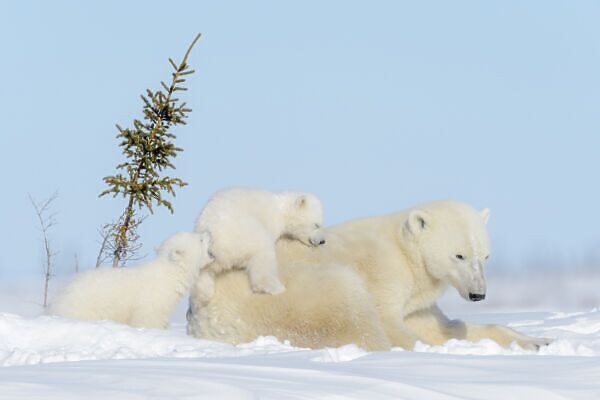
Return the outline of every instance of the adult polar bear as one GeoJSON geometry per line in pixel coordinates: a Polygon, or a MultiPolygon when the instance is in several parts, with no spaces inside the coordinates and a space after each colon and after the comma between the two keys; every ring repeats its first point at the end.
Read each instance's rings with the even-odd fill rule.
{"type": "Polygon", "coordinates": [[[298,346],[316,348],[354,343],[368,350],[384,350],[396,345],[411,350],[417,340],[433,344],[441,344],[452,338],[476,341],[487,337],[506,347],[513,341],[526,348],[536,348],[549,342],[545,339],[528,337],[506,327],[495,325],[474,325],[447,319],[435,304],[447,285],[453,286],[466,300],[478,301],[485,297],[484,265],[489,255],[489,242],[486,225],[490,213],[487,209],[480,212],[463,203],[451,201],[429,203],[394,214],[352,221],[325,229],[327,246],[310,248],[292,241],[280,240],[276,246],[281,278],[288,290],[277,296],[253,294],[243,274],[234,272],[218,276],[215,295],[210,303],[204,304],[195,300],[197,293],[192,293],[189,332],[197,337],[234,343],[247,342],[260,335],[272,335],[298,346]]]}

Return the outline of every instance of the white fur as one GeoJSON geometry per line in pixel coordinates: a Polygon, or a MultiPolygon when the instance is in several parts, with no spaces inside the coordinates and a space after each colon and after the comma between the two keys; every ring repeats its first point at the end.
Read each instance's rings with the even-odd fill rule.
{"type": "Polygon", "coordinates": [[[279,279],[275,249],[275,243],[280,237],[284,236],[298,240],[308,246],[317,246],[325,242],[321,228],[322,220],[322,209],[320,201],[313,195],[306,193],[297,193],[291,192],[275,193],[264,190],[235,188],[218,192],[208,202],[198,217],[196,224],[196,232],[206,231],[210,233],[212,238],[211,252],[215,258],[215,262],[202,272],[194,291],[206,301],[212,299],[214,288],[214,275],[234,268],[247,270],[252,289],[256,292],[275,294],[283,292],[285,288],[279,279]]]}
{"type": "Polygon", "coordinates": [[[441,201],[426,204],[394,214],[352,221],[325,229],[328,245],[311,250],[292,241],[280,240],[277,245],[277,256],[283,281],[288,291],[276,297],[253,294],[237,271],[217,277],[214,300],[205,305],[192,294],[188,332],[198,337],[236,343],[249,341],[260,335],[274,335],[295,345],[315,348],[355,343],[368,350],[384,350],[397,345],[411,350],[417,340],[433,344],[441,344],[452,338],[479,340],[487,337],[505,346],[514,341],[527,348],[547,343],[544,339],[530,338],[505,327],[493,325],[472,325],[448,320],[434,304],[447,286],[454,286],[467,300],[470,293],[485,294],[483,268],[490,249],[486,226],[490,211],[479,212],[463,202],[441,201]]]}
{"type": "Polygon", "coordinates": [[[166,328],[169,324],[169,318],[178,300],[187,292],[202,268],[213,260],[208,254],[209,235],[181,231],[168,239],[157,249],[157,255],[155,259],[136,267],[118,268],[106,267],[79,273],[60,294],[50,307],[49,313],[70,318],[89,320],[111,320],[136,327],[157,328],[166,328]]]}

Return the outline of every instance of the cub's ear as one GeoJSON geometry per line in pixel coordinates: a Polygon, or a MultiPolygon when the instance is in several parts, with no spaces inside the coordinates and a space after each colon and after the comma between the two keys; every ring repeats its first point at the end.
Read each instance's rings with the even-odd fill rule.
{"type": "Polygon", "coordinates": [[[185,253],[182,249],[171,249],[169,252],[169,261],[177,263],[183,261],[183,260],[185,253]]]}
{"type": "Polygon", "coordinates": [[[200,239],[201,242],[209,248],[212,243],[212,236],[209,231],[206,230],[199,233],[200,239]]]}
{"type": "Polygon", "coordinates": [[[299,195],[296,199],[295,204],[297,208],[301,209],[305,207],[307,202],[307,196],[305,195],[299,195]]]}
{"type": "Polygon", "coordinates": [[[431,218],[429,214],[424,211],[416,209],[410,212],[408,217],[405,223],[405,227],[414,235],[417,235],[427,228],[431,222],[431,218]]]}
{"type": "Polygon", "coordinates": [[[489,208],[485,208],[480,211],[480,214],[483,219],[485,224],[487,224],[490,216],[490,212],[489,208]]]}

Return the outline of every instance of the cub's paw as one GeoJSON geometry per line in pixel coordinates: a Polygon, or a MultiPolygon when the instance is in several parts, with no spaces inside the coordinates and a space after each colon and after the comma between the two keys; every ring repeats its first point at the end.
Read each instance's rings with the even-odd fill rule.
{"type": "Polygon", "coordinates": [[[264,293],[268,294],[275,295],[283,293],[286,289],[284,285],[276,277],[271,279],[265,279],[258,283],[253,283],[252,288],[255,293],[264,293]]]}
{"type": "Polygon", "coordinates": [[[203,307],[209,304],[214,295],[214,291],[204,291],[196,294],[195,299],[198,305],[202,307],[203,307]]]}

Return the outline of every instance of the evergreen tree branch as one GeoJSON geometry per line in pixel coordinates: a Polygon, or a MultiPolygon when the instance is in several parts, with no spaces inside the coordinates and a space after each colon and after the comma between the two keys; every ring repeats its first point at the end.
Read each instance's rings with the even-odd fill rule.
{"type": "Polygon", "coordinates": [[[174,187],[182,187],[188,185],[183,180],[160,175],[165,170],[175,168],[172,160],[182,149],[175,146],[172,140],[176,136],[169,130],[175,125],[185,125],[185,120],[191,109],[187,108],[185,102],[179,104],[179,99],[174,97],[174,93],[188,90],[182,84],[186,82],[186,77],[195,72],[189,68],[187,61],[191,51],[201,35],[198,34],[188,48],[181,62],[177,64],[169,57],[169,62],[173,69],[170,84],[161,81],[162,90],[153,91],[149,89],[141,97],[143,104],[143,121],[134,119],[132,128],[122,128],[117,124],[118,133],[117,137],[121,139],[120,145],[127,160],[117,166],[117,170],[125,172],[103,178],[108,187],[100,193],[100,197],[110,194],[114,197],[121,195],[127,199],[127,204],[119,219],[120,224],[114,226],[113,237],[114,243],[113,266],[118,266],[121,259],[126,256],[131,249],[128,245],[128,238],[137,237],[135,229],[143,219],[135,220],[135,209],[147,208],[153,214],[153,204],[166,207],[171,213],[175,212],[170,202],[163,198],[163,192],[175,196],[174,187]]]}

